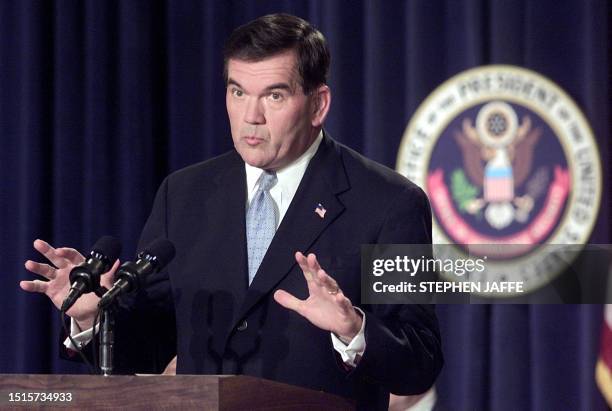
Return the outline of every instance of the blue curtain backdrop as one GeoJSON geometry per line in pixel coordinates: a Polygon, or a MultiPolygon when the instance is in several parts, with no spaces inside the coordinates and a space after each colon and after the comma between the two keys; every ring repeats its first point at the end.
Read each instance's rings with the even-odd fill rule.
{"type": "MultiPolygon", "coordinates": [[[[107,233],[123,239],[123,258],[131,258],[158,184],[167,173],[232,148],[224,103],[221,50],[223,41],[234,27],[263,14],[284,11],[304,17],[319,27],[331,43],[333,105],[326,127],[335,138],[391,168],[405,127],[418,105],[441,82],[460,71],[483,64],[499,63],[523,66],[546,75],[566,90],[584,111],[596,135],[604,165],[605,191],[600,215],[591,242],[610,243],[610,146],[611,6],[606,0],[336,1],[123,1],[101,0],[48,1],[4,0],[0,2],[0,287],[0,373],[74,373],[83,369],[58,359],[59,320],[48,299],[20,291],[17,281],[31,277],[23,267],[24,260],[38,258],[30,243],[40,237],[56,245],[87,250],[98,237],[107,233]]],[[[600,306],[440,306],[438,310],[442,328],[446,364],[438,383],[439,400],[448,409],[606,409],[593,381],[602,311],[600,306]]]]}

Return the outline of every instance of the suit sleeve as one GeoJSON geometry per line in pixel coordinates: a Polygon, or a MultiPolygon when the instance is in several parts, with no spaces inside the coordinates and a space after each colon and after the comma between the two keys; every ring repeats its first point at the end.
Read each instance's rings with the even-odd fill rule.
{"type": "MultiPolygon", "coordinates": [[[[424,392],[432,386],[443,365],[440,334],[434,305],[395,305],[372,305],[364,307],[367,319],[365,328],[366,350],[357,368],[353,371],[369,382],[381,385],[394,394],[403,395],[410,395],[424,392]]],[[[431,244],[431,212],[427,198],[423,191],[414,185],[406,188],[390,205],[377,240],[382,244],[431,244]]]]}
{"type": "MultiPolygon", "coordinates": [[[[116,315],[116,362],[118,370],[122,373],[160,373],[176,353],[176,332],[174,308],[168,271],[164,269],[147,277],[144,287],[138,293],[120,298],[120,307],[116,315]]],[[[142,231],[137,250],[141,250],[154,240],[158,238],[167,238],[167,208],[169,179],[167,178],[161,185],[156,195],[151,213],[142,231]]]]}

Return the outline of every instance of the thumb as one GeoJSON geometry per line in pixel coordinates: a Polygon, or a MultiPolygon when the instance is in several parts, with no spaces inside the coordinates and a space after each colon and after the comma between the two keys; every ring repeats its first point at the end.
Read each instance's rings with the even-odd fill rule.
{"type": "Polygon", "coordinates": [[[295,311],[299,313],[302,305],[303,301],[297,298],[291,294],[283,290],[277,290],[274,294],[274,298],[277,303],[286,308],[295,311]]]}
{"type": "Polygon", "coordinates": [[[105,287],[110,289],[112,286],[114,282],[114,275],[118,268],[120,263],[119,259],[117,259],[109,271],[108,271],[101,276],[101,285],[105,287]]]}

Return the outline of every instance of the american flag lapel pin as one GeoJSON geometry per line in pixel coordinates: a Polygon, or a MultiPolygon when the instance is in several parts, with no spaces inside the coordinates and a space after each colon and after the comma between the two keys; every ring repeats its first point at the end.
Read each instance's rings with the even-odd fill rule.
{"type": "Polygon", "coordinates": [[[320,202],[319,204],[318,202],[317,208],[316,206],[315,213],[322,219],[323,219],[327,211],[320,202]]]}

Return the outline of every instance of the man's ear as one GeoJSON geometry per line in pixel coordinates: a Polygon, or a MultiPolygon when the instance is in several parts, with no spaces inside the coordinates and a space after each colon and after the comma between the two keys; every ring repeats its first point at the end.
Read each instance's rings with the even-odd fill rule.
{"type": "Polygon", "coordinates": [[[313,105],[312,109],[311,124],[314,127],[320,127],[323,123],[329,111],[330,106],[331,102],[331,93],[330,88],[326,85],[321,85],[312,91],[313,105]]]}

